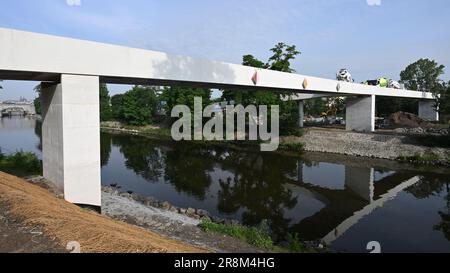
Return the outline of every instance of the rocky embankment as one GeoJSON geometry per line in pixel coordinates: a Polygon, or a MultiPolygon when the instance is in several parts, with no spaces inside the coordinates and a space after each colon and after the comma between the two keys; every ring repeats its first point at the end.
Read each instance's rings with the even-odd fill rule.
{"type": "Polygon", "coordinates": [[[178,208],[172,205],[168,202],[159,201],[152,197],[143,197],[133,193],[121,192],[115,187],[104,187],[102,190],[102,213],[108,216],[118,220],[142,227],[153,232],[161,234],[170,238],[189,243],[191,245],[212,250],[221,253],[250,253],[267,252],[267,250],[257,248],[237,239],[214,233],[206,233],[198,226],[203,219],[225,224],[237,223],[238,222],[213,217],[205,210],[190,208],[178,208]]]}
{"type": "Polygon", "coordinates": [[[417,140],[414,136],[395,133],[361,133],[339,130],[315,128],[305,129],[303,137],[286,137],[282,138],[282,142],[293,143],[302,143],[305,151],[332,153],[338,154],[395,160],[403,158],[430,158],[429,163],[447,165],[450,161],[450,149],[446,148],[423,146],[417,140]]]}

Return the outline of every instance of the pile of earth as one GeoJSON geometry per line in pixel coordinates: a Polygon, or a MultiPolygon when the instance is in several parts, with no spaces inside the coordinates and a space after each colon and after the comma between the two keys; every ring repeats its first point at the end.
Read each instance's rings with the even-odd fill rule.
{"type": "Polygon", "coordinates": [[[435,128],[438,126],[437,125],[429,122],[413,114],[405,112],[398,112],[391,114],[388,119],[388,122],[390,126],[398,128],[400,127],[405,128],[419,128],[417,127],[426,128],[435,128]]]}
{"type": "Polygon", "coordinates": [[[389,116],[387,122],[391,128],[397,128],[394,130],[398,133],[412,134],[416,134],[423,135],[421,134],[440,135],[445,136],[449,135],[449,127],[433,123],[423,119],[413,114],[405,112],[398,112],[389,116]]]}

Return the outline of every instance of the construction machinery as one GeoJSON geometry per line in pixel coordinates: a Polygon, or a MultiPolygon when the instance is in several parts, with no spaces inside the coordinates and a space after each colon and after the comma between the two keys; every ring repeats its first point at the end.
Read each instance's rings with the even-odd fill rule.
{"type": "Polygon", "coordinates": [[[344,108],[345,102],[345,97],[330,97],[332,98],[327,98],[327,102],[326,104],[327,110],[325,110],[322,114],[323,122],[325,123],[329,123],[329,116],[331,115],[333,116],[333,120],[336,121],[338,112],[339,112],[344,108]]]}

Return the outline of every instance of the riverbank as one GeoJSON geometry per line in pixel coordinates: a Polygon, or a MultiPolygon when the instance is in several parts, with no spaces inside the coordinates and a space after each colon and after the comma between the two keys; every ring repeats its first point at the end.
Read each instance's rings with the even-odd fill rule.
{"type": "MultiPolygon", "coordinates": [[[[352,156],[385,159],[410,163],[424,165],[433,165],[450,166],[450,143],[449,136],[442,136],[408,134],[407,132],[398,130],[386,131],[378,131],[374,133],[367,133],[351,132],[343,130],[330,128],[320,128],[313,127],[303,129],[303,134],[300,136],[282,136],[280,139],[280,152],[285,153],[297,153],[304,151],[337,154],[352,156]]],[[[162,128],[155,126],[135,127],[137,126],[125,126],[118,122],[106,122],[101,125],[102,130],[109,133],[138,135],[156,139],[160,139],[171,140],[169,129],[162,128]]],[[[239,142],[227,142],[213,141],[207,143],[210,145],[225,145],[230,148],[241,149],[253,148],[259,146],[260,143],[244,141],[239,146],[239,142]]]]}
{"type": "MultiPolygon", "coordinates": [[[[103,187],[102,192],[102,216],[94,211],[82,208],[64,201],[61,193],[41,177],[37,176],[25,180],[5,173],[0,172],[0,235],[0,252],[51,253],[69,252],[66,247],[69,242],[79,242],[82,252],[91,253],[179,253],[215,252],[222,253],[245,253],[288,252],[288,249],[275,246],[267,247],[257,247],[242,240],[213,231],[209,232],[201,227],[201,223],[212,222],[207,212],[190,208],[180,211],[166,202],[159,202],[151,198],[142,198],[137,195],[128,193],[121,193],[113,187],[103,187]]],[[[300,247],[300,252],[317,252],[321,250],[311,247],[307,247],[297,242],[300,247]]],[[[230,223],[223,221],[223,228],[232,225],[237,226],[236,222],[230,223]]]]}
{"type": "Polygon", "coordinates": [[[82,252],[99,253],[117,252],[152,253],[183,252],[187,253],[194,252],[209,252],[205,249],[196,247],[179,241],[167,238],[155,233],[127,223],[121,222],[69,203],[58,197],[49,190],[33,184],[17,177],[0,172],[0,189],[2,216],[0,220],[2,235],[8,235],[3,237],[0,246],[0,252],[64,252],[68,243],[74,241],[80,244],[82,252]],[[21,231],[14,227],[22,227],[21,231]]]}
{"type": "Polygon", "coordinates": [[[200,248],[205,248],[218,253],[261,253],[273,251],[270,249],[258,248],[240,240],[219,233],[206,232],[199,226],[202,222],[201,218],[208,219],[207,212],[204,212],[204,216],[200,216],[198,210],[191,208],[180,210],[174,207],[167,202],[159,202],[152,198],[144,198],[135,194],[121,193],[116,189],[111,187],[104,187],[102,190],[102,213],[112,218],[132,224],[162,235],[172,239],[179,240],[200,248]]]}
{"type": "Polygon", "coordinates": [[[450,166],[450,148],[448,148],[449,143],[444,143],[444,141],[450,141],[448,136],[436,136],[440,143],[438,144],[430,143],[427,139],[431,136],[423,136],[400,134],[393,132],[359,133],[355,132],[351,132],[335,129],[310,128],[304,130],[304,135],[301,137],[283,137],[281,141],[291,143],[302,143],[304,151],[329,153],[353,156],[375,158],[402,161],[410,163],[426,164],[450,166]]]}

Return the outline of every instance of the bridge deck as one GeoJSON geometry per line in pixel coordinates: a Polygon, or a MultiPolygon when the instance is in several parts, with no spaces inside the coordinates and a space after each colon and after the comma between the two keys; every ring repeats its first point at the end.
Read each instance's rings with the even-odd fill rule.
{"type": "Polygon", "coordinates": [[[371,95],[401,97],[423,99],[433,99],[432,93],[382,88],[353,83],[340,82],[333,80],[314,77],[253,68],[245,66],[188,57],[170,55],[166,53],[73,39],[8,29],[0,28],[0,78],[7,79],[47,81],[57,81],[60,74],[70,74],[100,76],[102,82],[126,84],[149,84],[166,85],[174,83],[212,88],[247,89],[261,89],[285,91],[292,91],[313,94],[371,95]],[[258,80],[255,85],[252,79],[256,71],[258,80]]]}

